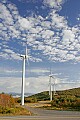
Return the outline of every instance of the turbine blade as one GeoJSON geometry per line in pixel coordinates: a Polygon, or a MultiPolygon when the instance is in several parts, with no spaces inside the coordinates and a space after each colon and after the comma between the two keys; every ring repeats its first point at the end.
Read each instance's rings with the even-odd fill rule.
{"type": "Polygon", "coordinates": [[[29,58],[27,56],[27,62],[29,66],[29,58]]]}
{"type": "Polygon", "coordinates": [[[27,43],[26,46],[26,56],[25,54],[26,58],[28,64],[29,66],[29,59],[28,52],[27,43]]]}
{"type": "Polygon", "coordinates": [[[51,67],[50,68],[50,76],[52,74],[51,67]]]}
{"type": "Polygon", "coordinates": [[[26,45],[26,59],[28,56],[28,50],[26,45]]]}

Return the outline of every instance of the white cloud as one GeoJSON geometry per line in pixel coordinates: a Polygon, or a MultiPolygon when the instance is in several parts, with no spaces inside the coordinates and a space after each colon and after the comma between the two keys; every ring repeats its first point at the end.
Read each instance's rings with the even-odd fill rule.
{"type": "Polygon", "coordinates": [[[0,58],[6,59],[10,59],[10,58],[7,53],[5,53],[1,52],[0,54],[0,58]]]}
{"type": "Polygon", "coordinates": [[[45,76],[48,72],[48,75],[50,71],[48,69],[42,68],[35,68],[30,70],[31,74],[35,74],[39,76],[45,76]]]}
{"type": "Polygon", "coordinates": [[[52,20],[52,24],[51,24],[53,27],[54,29],[54,27],[58,29],[59,28],[60,29],[67,28],[67,23],[66,19],[62,16],[58,16],[60,15],[56,13],[55,14],[54,9],[50,14],[52,20]]]}
{"type": "Polygon", "coordinates": [[[13,50],[8,49],[4,49],[5,52],[11,54],[15,53],[13,51],[13,50]]]}
{"type": "Polygon", "coordinates": [[[15,11],[15,15],[13,15],[11,9],[8,9],[8,7],[5,7],[7,6],[1,3],[0,4],[0,11],[1,11],[0,15],[1,21],[2,19],[0,26],[4,26],[2,27],[0,27],[1,32],[0,33],[1,39],[4,40],[9,40],[11,38],[17,37],[18,39],[19,33],[18,29],[17,31],[14,23],[16,20],[15,16],[17,15],[18,17],[17,8],[13,5],[9,4],[10,7],[11,5],[12,10],[15,11]]]}
{"type": "Polygon", "coordinates": [[[77,20],[80,21],[80,18],[78,16],[77,20]]]}
{"type": "Polygon", "coordinates": [[[31,28],[31,25],[29,21],[25,18],[20,17],[18,21],[23,30],[30,28],[31,28]]]}
{"type": "MultiPolygon", "coordinates": [[[[48,91],[49,89],[49,77],[48,76],[44,77],[46,76],[41,76],[37,77],[32,77],[26,78],[25,83],[25,93],[29,93],[27,92],[32,93],[36,93],[44,91],[48,91]]],[[[8,92],[12,92],[21,93],[21,85],[22,79],[21,78],[9,77],[4,78],[6,77],[0,77],[0,91],[2,92],[6,92],[4,93],[8,92]]],[[[56,79],[56,83],[55,88],[57,90],[63,90],[72,88],[79,87],[80,83],[79,85],[79,82],[77,82],[73,84],[74,83],[70,84],[67,84],[67,81],[64,85],[63,83],[61,84],[60,80],[56,79]]],[[[52,78],[52,83],[54,83],[54,81],[52,78]]]]}
{"type": "Polygon", "coordinates": [[[3,65],[3,67],[0,67],[0,75],[3,76],[3,75],[6,76],[10,76],[8,77],[13,76],[11,77],[15,76],[17,77],[21,76],[22,72],[21,70],[14,69],[14,67],[10,66],[11,67],[6,67],[6,65],[3,65]]]}
{"type": "Polygon", "coordinates": [[[5,59],[10,59],[21,60],[20,55],[20,54],[14,52],[13,50],[9,49],[3,49],[3,52],[0,53],[0,56],[4,58],[5,59]]]}
{"type": "Polygon", "coordinates": [[[75,38],[75,34],[70,30],[63,30],[63,40],[66,44],[67,41],[69,43],[74,42],[75,38]]]}
{"type": "Polygon", "coordinates": [[[46,5],[50,7],[50,8],[54,8],[59,10],[61,7],[62,2],[63,4],[63,0],[44,0],[43,3],[44,1],[44,5],[46,5]]]}
{"type": "MultiPolygon", "coordinates": [[[[0,28],[1,32],[0,34],[0,38],[8,43],[10,40],[15,38],[18,45],[24,46],[26,41],[27,41],[28,45],[30,48],[30,60],[34,62],[41,62],[43,57],[47,58],[48,60],[55,61],[63,62],[71,60],[78,61],[80,48],[79,39],[80,41],[80,33],[79,26],[74,26],[72,27],[68,26],[67,20],[66,20],[64,16],[60,16],[57,12],[56,14],[56,10],[60,10],[61,6],[62,5],[64,1],[62,0],[44,0],[44,2],[43,2],[45,6],[48,5],[51,9],[50,13],[44,19],[43,17],[39,15],[40,16],[35,15],[35,17],[33,16],[24,18],[19,15],[19,12],[16,6],[16,5],[9,3],[5,4],[1,2],[0,4],[0,8],[1,12],[0,17],[2,20],[2,21],[0,24],[0,28]],[[40,58],[39,56],[37,57],[38,54],[41,54],[40,58]],[[17,42],[18,39],[21,42],[17,42]],[[37,51],[37,55],[36,53],[37,51]]],[[[19,54],[14,50],[8,46],[8,49],[6,49],[6,45],[0,54],[0,56],[6,59],[15,59],[20,60],[19,54]]]]}
{"type": "Polygon", "coordinates": [[[3,19],[3,23],[7,24],[8,25],[14,24],[13,23],[12,15],[11,15],[9,10],[8,10],[6,6],[0,3],[0,9],[1,15],[0,13],[0,18],[3,19]]]}
{"type": "Polygon", "coordinates": [[[50,39],[50,37],[54,36],[54,32],[50,30],[43,30],[42,33],[42,38],[46,39],[44,38],[49,39],[50,39]]]}
{"type": "Polygon", "coordinates": [[[41,59],[37,57],[30,57],[29,60],[33,62],[42,62],[42,59],[41,59]]]}
{"type": "Polygon", "coordinates": [[[21,90],[21,78],[7,77],[0,77],[0,92],[6,92],[4,93],[9,92],[19,92],[20,94],[21,90]]]}

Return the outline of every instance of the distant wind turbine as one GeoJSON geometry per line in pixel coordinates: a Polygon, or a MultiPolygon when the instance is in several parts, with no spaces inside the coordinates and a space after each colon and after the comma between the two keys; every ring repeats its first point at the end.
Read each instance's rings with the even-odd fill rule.
{"type": "Polygon", "coordinates": [[[55,87],[56,83],[55,84],[55,79],[52,75],[53,80],[54,78],[54,83],[52,83],[53,88],[53,92],[55,93],[52,94],[56,95],[56,91],[55,87]]]}
{"type": "Polygon", "coordinates": [[[22,71],[22,82],[21,95],[21,105],[24,105],[24,91],[25,79],[25,66],[26,58],[28,63],[28,57],[27,46],[26,48],[26,54],[25,55],[21,55],[19,56],[23,58],[22,71]]]}
{"type": "Polygon", "coordinates": [[[53,75],[54,74],[50,74],[49,77],[49,83],[50,89],[49,89],[50,101],[52,101],[52,84],[51,79],[53,75]]]}

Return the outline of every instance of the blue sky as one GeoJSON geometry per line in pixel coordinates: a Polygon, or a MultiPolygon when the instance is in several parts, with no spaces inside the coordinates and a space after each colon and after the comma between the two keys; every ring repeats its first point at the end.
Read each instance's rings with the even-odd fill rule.
{"type": "MultiPolygon", "coordinates": [[[[29,65],[26,61],[26,75],[25,88],[25,92],[34,92],[32,93],[40,92],[45,90],[49,90],[49,80],[50,68],[55,78],[56,86],[56,90],[68,89],[78,87],[80,87],[80,0],[26,0],[1,0],[0,3],[0,92],[21,92],[21,87],[22,65],[22,59],[20,58],[20,54],[25,54],[26,43],[27,44],[29,59],[29,65]],[[62,84],[65,83],[67,84],[62,84]]],[[[53,78],[51,82],[54,82],[53,78]]]]}

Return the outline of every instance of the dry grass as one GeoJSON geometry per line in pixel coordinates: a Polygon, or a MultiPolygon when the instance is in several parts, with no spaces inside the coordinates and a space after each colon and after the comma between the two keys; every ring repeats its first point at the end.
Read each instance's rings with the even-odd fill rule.
{"type": "Polygon", "coordinates": [[[25,108],[18,106],[20,107],[8,108],[4,108],[0,109],[0,116],[3,116],[8,115],[6,116],[10,115],[8,116],[13,115],[32,115],[32,113],[25,108]]]}

